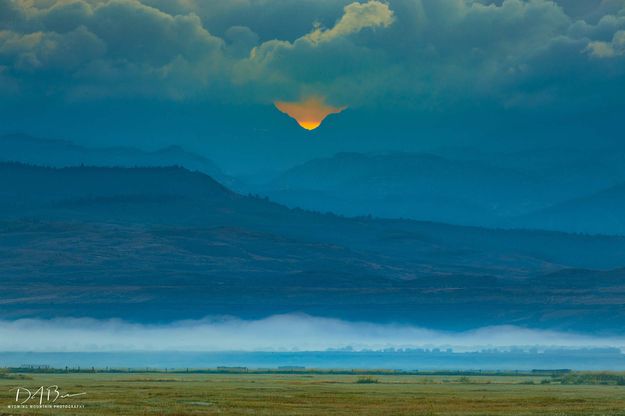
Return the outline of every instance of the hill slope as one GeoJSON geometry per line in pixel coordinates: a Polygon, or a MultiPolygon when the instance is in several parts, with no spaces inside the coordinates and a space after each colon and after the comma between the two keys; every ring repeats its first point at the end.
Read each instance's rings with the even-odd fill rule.
{"type": "Polygon", "coordinates": [[[555,205],[522,218],[519,222],[527,226],[538,228],[557,230],[569,229],[576,232],[625,235],[625,183],[618,185],[582,198],[578,198],[555,205]]]}
{"type": "Polygon", "coordinates": [[[197,318],[209,314],[231,314],[244,317],[258,317],[275,313],[294,312],[376,321],[404,321],[431,327],[454,329],[505,323],[574,329],[621,330],[615,323],[625,317],[624,267],[625,238],[577,236],[562,233],[494,230],[423,222],[341,217],[285,208],[264,199],[245,197],[229,191],[206,175],[179,168],[77,168],[57,169],[0,163],[0,274],[3,278],[0,318],[63,316],[119,317],[143,321],[197,318]],[[572,270],[591,279],[602,269],[613,276],[592,287],[578,277],[569,281],[543,277],[572,270]]]}
{"type": "Polygon", "coordinates": [[[287,171],[267,185],[264,192],[273,199],[288,205],[355,215],[370,214],[383,217],[400,217],[475,225],[498,224],[498,218],[517,215],[545,206],[547,194],[538,178],[521,172],[476,162],[450,160],[436,155],[408,153],[374,154],[341,153],[329,158],[310,161],[287,171]]]}
{"type": "Polygon", "coordinates": [[[130,147],[111,147],[93,148],[81,146],[67,140],[54,140],[34,137],[23,134],[0,135],[0,162],[15,162],[55,167],[79,166],[83,165],[92,166],[143,167],[171,166],[178,165],[189,169],[203,172],[226,183],[231,181],[213,162],[201,156],[186,151],[178,146],[171,146],[152,152],[148,152],[130,147]]]}

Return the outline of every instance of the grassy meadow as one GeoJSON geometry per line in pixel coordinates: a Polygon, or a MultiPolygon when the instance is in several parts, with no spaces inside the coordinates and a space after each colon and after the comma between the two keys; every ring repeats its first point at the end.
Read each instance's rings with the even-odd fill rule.
{"type": "MultiPolygon", "coordinates": [[[[625,415],[625,386],[615,382],[617,376],[571,375],[566,379],[553,377],[504,375],[500,376],[339,374],[305,372],[290,374],[236,373],[224,374],[147,372],[142,373],[4,373],[0,379],[0,415],[172,415],[456,415],[625,415]],[[15,401],[15,391],[10,389],[22,386],[34,391],[38,386],[58,385],[62,394],[87,393],[80,396],[58,399],[57,403],[74,404],[85,407],[57,409],[9,408],[15,401]]],[[[38,403],[38,397],[28,403],[38,403]]]]}

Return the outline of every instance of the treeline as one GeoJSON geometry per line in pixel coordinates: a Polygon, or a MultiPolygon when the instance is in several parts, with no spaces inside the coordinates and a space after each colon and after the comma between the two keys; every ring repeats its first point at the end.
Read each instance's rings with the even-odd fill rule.
{"type": "MultiPolygon", "coordinates": [[[[36,374],[43,373],[53,374],[70,373],[124,373],[137,374],[141,373],[200,374],[309,374],[332,375],[356,375],[360,376],[381,375],[444,376],[474,377],[479,376],[503,376],[534,377],[538,376],[551,377],[551,382],[560,382],[564,384],[576,384],[569,380],[569,376],[586,376],[588,373],[575,373],[570,370],[538,370],[524,371],[508,370],[504,371],[480,370],[437,371],[417,370],[361,369],[325,369],[305,368],[297,369],[230,367],[204,368],[125,368],[71,367],[59,368],[31,366],[27,367],[9,367],[0,369],[0,374],[19,374],[32,373],[36,374]]],[[[604,373],[616,377],[622,377],[625,381],[625,374],[616,374],[604,373]]]]}
{"type": "Polygon", "coordinates": [[[555,378],[554,381],[559,382],[565,385],[612,385],[625,386],[625,374],[611,373],[572,373],[564,376],[555,378]]]}

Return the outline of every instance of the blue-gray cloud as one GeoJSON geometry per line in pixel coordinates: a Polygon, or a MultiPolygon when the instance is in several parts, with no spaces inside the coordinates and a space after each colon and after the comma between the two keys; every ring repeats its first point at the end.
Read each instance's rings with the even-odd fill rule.
{"type": "Polygon", "coordinates": [[[55,97],[71,100],[91,100],[106,96],[146,96],[175,100],[198,99],[213,101],[267,102],[315,93],[325,95],[332,103],[356,106],[403,106],[432,109],[485,102],[504,107],[554,107],[575,108],[623,102],[625,72],[625,0],[497,0],[296,1],[260,0],[213,1],[185,0],[0,0],[0,84],[4,96],[22,100],[55,97]]]}

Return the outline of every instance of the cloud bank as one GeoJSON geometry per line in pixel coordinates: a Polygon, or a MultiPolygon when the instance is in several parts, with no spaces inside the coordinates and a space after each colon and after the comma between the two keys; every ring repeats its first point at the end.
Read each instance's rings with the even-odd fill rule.
{"type": "Polygon", "coordinates": [[[625,337],[598,337],[553,331],[527,329],[511,326],[488,327],[460,333],[444,332],[403,325],[354,322],[300,315],[278,315],[262,319],[249,321],[232,318],[218,318],[190,321],[182,321],[159,325],[134,324],[117,320],[67,319],[0,321],[0,351],[72,352],[128,351],[322,351],[330,349],[351,348],[355,350],[381,350],[387,348],[451,348],[455,351],[474,351],[486,348],[535,347],[590,348],[608,347],[625,349],[625,337]]]}
{"type": "Polygon", "coordinates": [[[331,104],[372,107],[389,105],[433,109],[447,109],[478,102],[493,103],[504,108],[557,106],[576,109],[623,102],[625,79],[625,0],[404,0],[332,1],[232,0],[0,0],[0,81],[5,99],[21,100],[34,99],[92,100],[104,97],[155,97],[171,100],[205,100],[216,102],[270,103],[275,100],[297,100],[312,94],[326,96],[331,104]]]}

